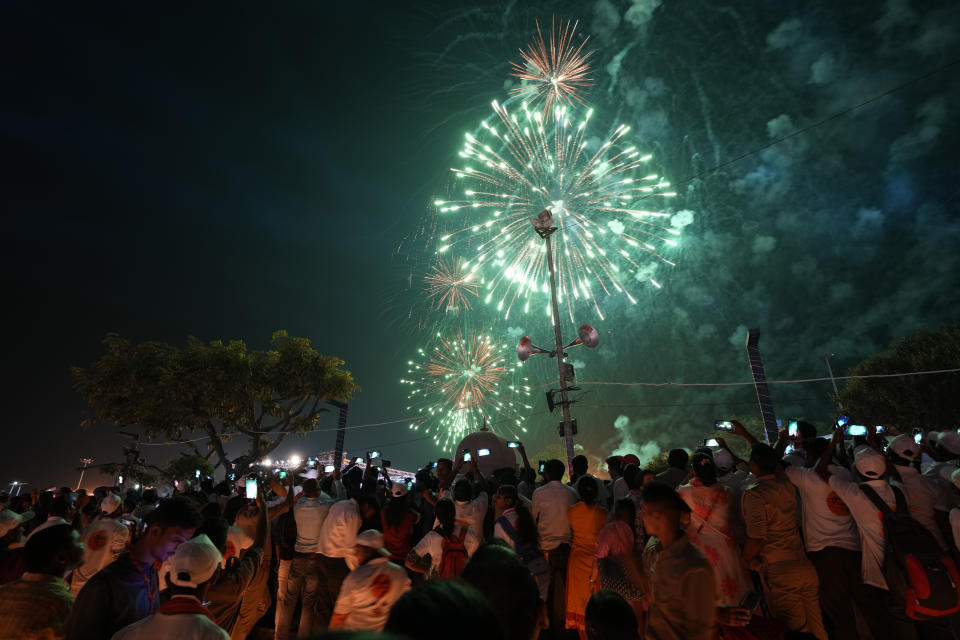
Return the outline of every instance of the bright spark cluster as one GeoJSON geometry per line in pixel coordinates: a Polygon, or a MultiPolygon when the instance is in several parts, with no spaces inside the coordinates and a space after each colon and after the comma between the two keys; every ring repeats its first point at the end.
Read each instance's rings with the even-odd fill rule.
{"type": "Polygon", "coordinates": [[[436,444],[448,447],[487,422],[493,431],[516,433],[525,431],[521,415],[531,408],[527,401],[530,391],[525,379],[519,377],[516,371],[519,365],[509,365],[511,350],[489,336],[475,332],[456,331],[449,337],[437,333],[429,346],[418,349],[416,358],[408,362],[408,376],[399,382],[410,387],[407,410],[418,414],[424,418],[410,424],[410,429],[431,431],[436,444]]]}
{"type": "Polygon", "coordinates": [[[550,122],[525,102],[512,112],[494,100],[494,116],[483,122],[476,136],[468,133],[461,151],[462,164],[452,169],[461,184],[462,199],[434,203],[455,230],[442,236],[438,253],[453,252],[460,257],[462,268],[476,274],[481,287],[480,297],[508,318],[516,308],[524,312],[542,309],[549,315],[549,278],[544,241],[534,232],[530,220],[546,207],[552,212],[557,230],[552,236],[559,300],[574,320],[573,307],[586,301],[602,320],[601,299],[618,294],[637,304],[631,290],[645,282],[660,289],[661,284],[652,278],[651,262],[675,265],[664,253],[677,245],[678,230],[669,227],[669,213],[653,209],[658,198],[675,196],[668,181],[644,169],[651,157],[624,140],[631,127],[622,124],[598,143],[587,135],[593,109],[582,112],[564,106],[556,107],[550,122]]]}
{"type": "Polygon", "coordinates": [[[567,22],[558,34],[556,23],[552,21],[548,47],[537,22],[537,35],[526,50],[520,50],[523,63],[511,63],[513,70],[511,75],[519,78],[525,83],[510,92],[521,97],[533,105],[542,101],[544,115],[553,114],[555,107],[565,105],[572,106],[574,101],[584,104],[579,92],[582,88],[593,85],[588,60],[592,53],[583,51],[589,38],[584,39],[577,47],[574,43],[574,36],[578,23],[567,22]]]}
{"type": "Polygon", "coordinates": [[[449,263],[442,261],[432,267],[424,278],[425,288],[428,297],[435,301],[436,309],[442,309],[448,313],[457,313],[462,309],[468,310],[472,308],[469,298],[478,296],[480,286],[472,272],[464,270],[458,259],[449,263]]]}

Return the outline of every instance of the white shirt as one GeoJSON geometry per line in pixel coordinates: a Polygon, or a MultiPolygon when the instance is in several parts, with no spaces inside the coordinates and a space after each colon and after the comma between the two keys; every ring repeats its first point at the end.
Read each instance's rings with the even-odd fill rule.
{"type": "MultiPolygon", "coordinates": [[[[881,513],[877,507],[860,489],[857,483],[832,474],[829,478],[829,485],[849,508],[860,534],[862,555],[862,578],[864,583],[883,589],[888,589],[883,570],[885,551],[885,543],[882,524],[881,513]]],[[[895,496],[891,487],[885,480],[870,480],[865,483],[874,489],[892,510],[896,511],[895,496]]]]}
{"type": "Polygon", "coordinates": [[[356,537],[362,522],[356,500],[351,499],[335,502],[329,507],[329,511],[322,524],[317,551],[328,557],[341,557],[347,560],[348,565],[353,562],[356,537]]]}
{"type": "Polygon", "coordinates": [[[341,585],[334,609],[333,615],[348,615],[342,627],[347,630],[382,632],[391,608],[400,596],[410,588],[410,580],[405,570],[393,563],[386,557],[375,557],[349,573],[341,585]]]}
{"type": "MultiPolygon", "coordinates": [[[[860,539],[849,508],[827,482],[823,481],[814,469],[798,467],[787,467],[784,472],[797,489],[801,497],[802,525],[806,550],[810,552],[820,551],[828,547],[833,547],[860,552],[860,539]]],[[[849,481],[849,472],[844,468],[830,465],[831,473],[844,476],[849,481]]]]}
{"type": "Polygon", "coordinates": [[[949,520],[952,532],[954,547],[958,550],[960,550],[960,508],[953,508],[949,514],[949,520]]]}
{"type": "Polygon", "coordinates": [[[618,477],[613,484],[613,496],[614,502],[626,496],[629,490],[625,480],[623,477],[618,477]]]}
{"type": "MultiPolygon", "coordinates": [[[[182,613],[178,614],[155,614],[128,625],[113,635],[111,640],[155,640],[167,638],[179,640],[230,640],[230,635],[207,617],[201,614],[182,613]]],[[[173,598],[191,598],[200,602],[192,596],[178,595],[173,598]]]]}
{"type": "Polygon", "coordinates": [[[937,510],[947,511],[946,493],[941,484],[920,474],[918,470],[910,466],[896,466],[896,469],[902,480],[902,486],[912,517],[929,530],[942,548],[948,548],[936,523],[934,511],[937,510]]]}
{"type": "Polygon", "coordinates": [[[572,533],[567,513],[569,508],[579,501],[578,495],[574,489],[558,481],[554,480],[535,490],[533,494],[533,509],[532,514],[537,524],[539,545],[541,550],[548,551],[555,549],[562,544],[571,542],[572,533]]]}
{"type": "Polygon", "coordinates": [[[483,525],[489,502],[488,493],[481,491],[477,497],[470,501],[456,501],[456,523],[462,526],[468,526],[478,538],[483,538],[483,525]]]}
{"type": "MultiPolygon", "coordinates": [[[[434,576],[438,571],[442,561],[443,549],[443,538],[438,532],[431,530],[422,538],[412,550],[416,555],[422,558],[429,554],[431,558],[431,565],[427,575],[428,578],[434,576]]],[[[480,542],[470,529],[468,529],[464,540],[464,545],[469,559],[479,546],[480,542]]],[[[454,527],[453,536],[458,539],[462,528],[458,525],[454,527]]]]}
{"type": "Polygon", "coordinates": [[[294,550],[299,553],[316,553],[321,552],[320,545],[321,531],[331,507],[331,501],[321,492],[317,497],[300,497],[294,504],[293,509],[297,535],[294,550]]]}
{"type": "Polygon", "coordinates": [[[98,572],[119,557],[124,551],[131,538],[129,529],[117,520],[104,518],[93,522],[84,529],[81,540],[84,544],[84,563],[73,572],[71,580],[71,592],[76,596],[86,582],[98,572]]]}

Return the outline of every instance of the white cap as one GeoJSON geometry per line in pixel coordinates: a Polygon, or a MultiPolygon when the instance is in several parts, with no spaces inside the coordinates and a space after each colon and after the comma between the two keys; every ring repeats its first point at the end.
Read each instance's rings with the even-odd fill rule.
{"type": "Polygon", "coordinates": [[[62,517],[54,517],[50,516],[47,520],[31,530],[26,539],[29,541],[34,535],[43,530],[52,527],[62,525],[69,525],[70,523],[62,517]]]}
{"type": "Polygon", "coordinates": [[[367,547],[375,550],[382,555],[390,555],[389,551],[384,548],[384,535],[379,531],[370,529],[357,534],[355,545],[367,547]]]}
{"type": "Polygon", "coordinates": [[[178,586],[190,588],[195,588],[209,580],[214,574],[222,560],[221,554],[204,533],[180,544],[170,559],[170,568],[168,577],[171,583],[178,586]]]}
{"type": "Polygon", "coordinates": [[[871,479],[879,479],[886,473],[886,461],[884,457],[875,450],[869,447],[864,446],[858,448],[854,457],[856,470],[862,475],[871,479]]]}
{"type": "Polygon", "coordinates": [[[407,495],[408,491],[406,484],[402,482],[393,482],[391,489],[391,493],[392,497],[399,498],[407,495]]]}
{"type": "Polygon", "coordinates": [[[116,509],[122,505],[122,499],[111,492],[106,495],[102,500],[100,504],[100,512],[106,514],[112,514],[116,509]]]}
{"type": "Polygon", "coordinates": [[[911,435],[902,434],[893,438],[889,444],[889,449],[902,458],[913,461],[921,450],[919,446],[915,441],[911,435]]]}
{"type": "Polygon", "coordinates": [[[31,510],[19,514],[9,509],[3,509],[0,513],[0,536],[4,536],[12,530],[20,525],[33,519],[36,514],[31,510]]]}
{"type": "Polygon", "coordinates": [[[938,435],[938,445],[953,455],[960,455],[960,434],[954,431],[944,431],[938,435]]]}
{"type": "Polygon", "coordinates": [[[720,470],[726,471],[730,469],[734,466],[734,460],[732,454],[725,449],[721,449],[713,451],[713,460],[716,467],[720,470]]]}

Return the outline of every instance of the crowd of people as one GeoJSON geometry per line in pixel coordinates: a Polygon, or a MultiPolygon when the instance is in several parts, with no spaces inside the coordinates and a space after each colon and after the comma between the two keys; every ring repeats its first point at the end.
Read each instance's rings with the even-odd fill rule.
{"type": "Polygon", "coordinates": [[[666,471],[645,469],[636,455],[613,456],[592,476],[585,456],[574,457],[569,471],[561,460],[547,460],[534,470],[520,445],[521,465],[481,473],[475,453],[460,451],[418,470],[414,481],[391,481],[389,470],[370,463],[322,473],[308,463],[288,472],[257,477],[252,495],[245,480],[182,484],[172,495],[110,488],[0,496],[0,638],[133,639],[354,638],[528,640],[538,639],[654,640],[825,638],[959,638],[960,433],[899,434],[893,429],[849,438],[842,428],[820,436],[812,424],[800,422],[795,434],[782,433],[774,445],[759,442],[737,422],[731,434],[746,440],[750,454],[741,460],[722,438],[713,446],[670,450],[666,471]]]}

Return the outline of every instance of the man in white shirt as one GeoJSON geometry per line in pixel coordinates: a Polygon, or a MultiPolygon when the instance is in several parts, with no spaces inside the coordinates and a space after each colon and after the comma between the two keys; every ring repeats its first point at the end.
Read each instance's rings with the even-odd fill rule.
{"type": "Polygon", "coordinates": [[[564,630],[566,616],[566,573],[569,556],[572,533],[568,518],[568,508],[578,502],[579,496],[574,489],[561,483],[566,467],[560,460],[552,459],[545,463],[543,473],[545,484],[533,492],[533,516],[537,524],[539,546],[546,556],[551,568],[550,589],[547,605],[551,630],[564,630]]]}
{"type": "Polygon", "coordinates": [[[948,549],[947,539],[939,523],[948,524],[947,492],[941,483],[922,475],[914,465],[920,454],[920,448],[911,435],[902,434],[892,439],[887,450],[887,456],[900,478],[899,484],[903,489],[913,518],[925,527],[934,537],[942,549],[948,549]]]}
{"type": "Polygon", "coordinates": [[[118,558],[125,550],[131,538],[130,529],[118,520],[122,510],[122,499],[114,494],[108,493],[100,503],[100,517],[85,528],[82,534],[81,539],[85,546],[84,553],[84,563],[74,571],[71,580],[71,592],[76,596],[89,579],[99,571],[118,558]]]}
{"type": "Polygon", "coordinates": [[[400,596],[410,588],[410,579],[403,568],[389,561],[389,552],[384,547],[384,536],[380,531],[368,530],[357,535],[354,553],[358,565],[344,580],[337,598],[330,624],[330,629],[342,628],[348,630],[381,632],[385,624],[392,606],[400,596]]]}
{"type": "Polygon", "coordinates": [[[330,622],[341,585],[351,569],[357,566],[354,551],[358,532],[363,521],[371,519],[379,514],[379,506],[373,494],[365,493],[354,499],[338,501],[331,506],[320,532],[318,547],[320,566],[314,632],[326,629],[330,622]]]}
{"type": "MultiPolygon", "coordinates": [[[[299,623],[298,636],[307,636],[313,632],[317,600],[319,596],[320,552],[321,531],[331,508],[331,499],[321,492],[316,478],[309,478],[303,482],[301,494],[293,505],[293,511],[297,535],[289,571],[283,592],[278,594],[278,608],[275,635],[276,640],[284,640],[290,636],[290,629],[297,604],[302,598],[302,611],[299,623]]],[[[292,501],[294,494],[291,486],[287,496],[288,501],[292,501]]]]}
{"type": "Polygon", "coordinates": [[[455,483],[453,488],[456,511],[456,524],[470,528],[479,539],[484,539],[484,521],[489,504],[488,492],[480,490],[475,497],[473,484],[467,478],[462,478],[455,483]]]}
{"type": "Polygon", "coordinates": [[[884,456],[868,445],[861,445],[855,452],[853,465],[858,479],[854,480],[830,472],[830,463],[837,444],[844,439],[843,429],[837,429],[828,447],[824,452],[816,468],[818,475],[828,481],[830,487],[847,506],[857,526],[861,542],[862,580],[869,600],[881,604],[864,618],[876,640],[907,638],[916,638],[916,628],[903,612],[904,604],[891,598],[884,574],[885,544],[881,512],[861,488],[860,483],[871,488],[892,510],[896,510],[896,495],[886,479],[887,465],[884,456]]]}
{"type": "Polygon", "coordinates": [[[113,635],[113,640],[152,640],[160,638],[172,638],[178,640],[229,640],[231,635],[217,626],[202,604],[208,586],[219,568],[222,558],[220,553],[206,535],[202,534],[179,545],[170,560],[170,571],[166,578],[172,593],[170,600],[159,607],[156,613],[131,624],[125,627],[113,635]]]}
{"type": "MultiPolygon", "coordinates": [[[[817,572],[820,586],[820,602],[826,625],[831,631],[831,637],[840,640],[857,640],[856,610],[860,609],[865,619],[873,613],[874,605],[862,587],[860,539],[850,511],[830,485],[819,476],[814,468],[829,443],[824,439],[812,438],[803,443],[807,467],[787,466],[786,475],[797,490],[801,499],[802,527],[807,555],[817,572]]],[[[850,480],[849,470],[831,464],[828,468],[831,474],[850,480]]],[[[781,433],[778,449],[785,440],[785,433],[781,433]]]]}

